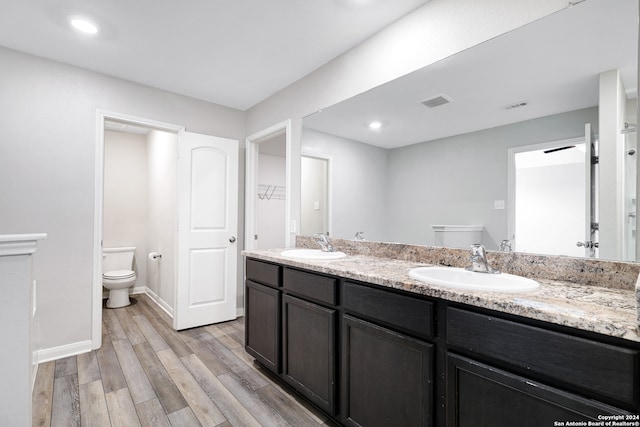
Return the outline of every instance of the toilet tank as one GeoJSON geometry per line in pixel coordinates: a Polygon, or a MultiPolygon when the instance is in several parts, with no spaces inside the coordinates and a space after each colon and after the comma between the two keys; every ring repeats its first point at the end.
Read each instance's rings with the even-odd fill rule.
{"type": "Polygon", "coordinates": [[[103,248],[103,273],[105,272],[119,270],[133,270],[133,261],[136,248],[134,247],[118,247],[116,248],[103,248]]]}
{"type": "Polygon", "coordinates": [[[435,235],[435,242],[436,246],[440,246],[456,248],[468,248],[473,244],[482,244],[483,225],[432,225],[435,235]]]}

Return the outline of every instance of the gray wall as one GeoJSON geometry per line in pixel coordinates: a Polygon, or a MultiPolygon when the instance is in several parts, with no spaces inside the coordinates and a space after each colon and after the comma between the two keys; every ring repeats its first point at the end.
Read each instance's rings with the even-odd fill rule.
{"type": "MultiPolygon", "coordinates": [[[[38,284],[37,295],[38,310],[36,347],[48,349],[63,346],[71,346],[91,340],[91,325],[94,229],[94,187],[97,108],[184,126],[190,131],[242,140],[244,136],[244,116],[242,112],[20,53],[0,47],[0,118],[4,132],[0,146],[0,234],[47,232],[48,238],[40,243],[34,265],[34,274],[38,284]]],[[[239,242],[243,241],[243,223],[241,214],[239,242]]]]}
{"type": "Polygon", "coordinates": [[[308,129],[302,129],[302,150],[306,153],[331,155],[331,208],[332,236],[352,239],[357,231],[364,231],[366,240],[387,240],[386,202],[385,195],[387,172],[387,150],[308,129]]]}
{"type": "Polygon", "coordinates": [[[507,210],[494,210],[494,200],[507,200],[507,156],[509,147],[513,147],[583,136],[585,123],[591,123],[597,133],[598,111],[595,107],[457,136],[390,150],[389,159],[387,194],[389,233],[393,240],[409,243],[435,244],[431,224],[478,224],[486,226],[482,242],[490,248],[496,248],[501,240],[507,238],[507,210]]]}
{"type": "Polygon", "coordinates": [[[148,274],[147,286],[153,297],[163,305],[168,312],[173,313],[175,298],[175,284],[177,211],[174,204],[177,199],[177,166],[178,136],[173,133],[154,130],[147,135],[148,187],[148,202],[149,212],[147,224],[148,228],[147,248],[149,252],[158,252],[162,254],[162,259],[151,260],[144,256],[148,274]]]}

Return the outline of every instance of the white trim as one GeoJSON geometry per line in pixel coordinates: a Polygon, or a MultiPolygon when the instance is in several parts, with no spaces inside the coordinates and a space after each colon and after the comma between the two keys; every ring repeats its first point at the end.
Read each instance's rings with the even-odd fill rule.
{"type": "Polygon", "coordinates": [[[174,313],[173,307],[170,306],[155,293],[150,288],[146,287],[144,293],[152,299],[154,303],[155,303],[172,318],[173,318],[173,311],[174,313]]]}
{"type": "Polygon", "coordinates": [[[238,307],[236,311],[236,316],[239,317],[243,317],[244,315],[244,308],[242,307],[238,307]]]}
{"type": "MultiPolygon", "coordinates": [[[[332,212],[333,188],[332,190],[333,182],[332,178],[333,176],[333,155],[315,153],[312,151],[303,150],[301,153],[301,156],[310,157],[327,160],[328,164],[327,173],[327,201],[328,205],[327,208],[327,230],[330,236],[334,235],[333,234],[332,223],[332,212]]],[[[301,220],[302,223],[302,217],[301,220]]]]}
{"type": "Polygon", "coordinates": [[[85,353],[92,351],[92,340],[87,340],[50,348],[34,351],[33,356],[34,362],[38,364],[67,357],[85,353]]]}
{"type": "Polygon", "coordinates": [[[27,255],[33,254],[36,250],[38,244],[38,240],[46,239],[47,235],[44,233],[39,233],[35,234],[22,234],[0,235],[0,256],[27,255]]]}
{"type": "Polygon", "coordinates": [[[102,282],[102,246],[103,212],[104,176],[104,124],[107,114],[97,109],[96,120],[96,139],[94,172],[95,170],[94,181],[95,185],[94,194],[94,218],[93,269],[92,298],[92,305],[91,348],[96,349],[100,348],[102,344],[102,293],[103,289],[102,282]]]}
{"type": "Polygon", "coordinates": [[[256,242],[254,238],[257,226],[256,223],[257,219],[256,208],[257,188],[258,148],[258,144],[262,141],[284,131],[285,133],[285,175],[285,184],[286,188],[285,199],[285,246],[290,247],[293,241],[292,235],[297,234],[291,232],[291,214],[292,210],[291,189],[291,148],[291,118],[246,137],[245,178],[245,250],[249,250],[256,249],[256,242]]]}
{"type": "Polygon", "coordinates": [[[246,142],[245,167],[245,241],[244,246],[245,250],[249,250],[256,249],[256,243],[255,236],[257,228],[256,202],[257,194],[257,174],[258,158],[259,154],[258,149],[258,144],[250,141],[247,137],[246,142]]]}
{"type": "Polygon", "coordinates": [[[512,244],[515,250],[515,186],[515,174],[516,170],[515,165],[515,155],[524,152],[535,151],[553,148],[562,145],[569,145],[586,142],[584,137],[575,137],[566,139],[550,141],[522,146],[512,147],[508,149],[508,168],[507,175],[508,179],[507,183],[508,189],[507,209],[508,229],[508,239],[512,241],[512,244]]]}
{"type": "Polygon", "coordinates": [[[295,236],[299,229],[299,225],[295,227],[295,231],[291,232],[292,218],[292,178],[291,165],[293,160],[292,157],[292,152],[291,119],[285,121],[286,157],[285,161],[286,167],[286,199],[285,203],[286,207],[285,218],[285,244],[287,248],[295,245],[295,236]]]}
{"type": "MultiPolygon", "coordinates": [[[[35,382],[37,375],[39,364],[32,360],[33,361],[32,365],[31,384],[31,392],[33,395],[33,391],[35,387],[35,382]]],[[[33,354],[32,357],[33,359],[33,354]]]]}
{"type": "Polygon", "coordinates": [[[128,122],[160,130],[177,133],[184,131],[184,126],[172,124],[101,109],[96,109],[96,131],[94,177],[94,228],[92,306],[92,319],[90,349],[99,349],[102,344],[102,253],[103,227],[104,161],[104,122],[109,119],[128,122]]]}

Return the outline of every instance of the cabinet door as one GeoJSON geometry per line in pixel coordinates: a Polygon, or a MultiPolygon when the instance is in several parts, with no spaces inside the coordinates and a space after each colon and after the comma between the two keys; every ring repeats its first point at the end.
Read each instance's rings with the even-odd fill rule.
{"type": "Polygon", "coordinates": [[[246,280],[245,350],[266,367],[276,373],[280,373],[280,321],[281,291],[246,280]]]}
{"type": "Polygon", "coordinates": [[[346,425],[367,427],[382,426],[427,426],[432,424],[431,418],[433,402],[432,370],[433,345],[414,339],[348,315],[344,315],[342,330],[343,359],[342,364],[342,383],[343,421],[346,425]]]}
{"type": "Polygon", "coordinates": [[[335,415],[335,407],[336,347],[335,343],[336,311],[287,295],[283,295],[283,375],[285,380],[319,407],[331,415],[335,415]]]}
{"type": "Polygon", "coordinates": [[[447,426],[491,427],[500,426],[536,427],[543,426],[553,426],[557,422],[598,420],[598,415],[623,414],[627,412],[560,390],[463,357],[448,354],[446,371],[447,379],[447,426]]]}

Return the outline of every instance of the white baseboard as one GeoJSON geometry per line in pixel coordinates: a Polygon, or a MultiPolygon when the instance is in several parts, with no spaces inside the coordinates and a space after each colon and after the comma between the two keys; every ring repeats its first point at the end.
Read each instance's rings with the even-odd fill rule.
{"type": "MultiPolygon", "coordinates": [[[[146,286],[143,292],[133,292],[136,293],[144,293],[146,294],[172,318],[173,318],[173,307],[169,306],[165,301],[160,298],[157,294],[147,287],[146,286]]],[[[237,307],[236,312],[236,317],[240,317],[244,316],[244,307],[237,307]]]]}
{"type": "Polygon", "coordinates": [[[37,365],[39,364],[34,362],[32,365],[31,385],[31,390],[32,394],[35,387],[35,383],[39,365],[37,365]]]}
{"type": "Polygon", "coordinates": [[[61,359],[67,357],[89,352],[92,350],[92,341],[90,340],[83,341],[50,348],[37,350],[33,354],[33,361],[38,364],[49,361],[61,359]]]}
{"type": "Polygon", "coordinates": [[[157,295],[157,294],[147,287],[145,287],[145,289],[144,293],[145,293],[161,308],[172,318],[173,318],[173,309],[174,308],[169,305],[157,295]]]}

